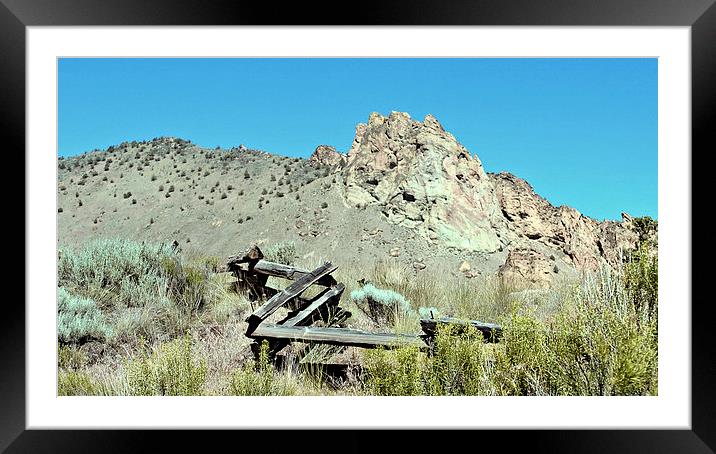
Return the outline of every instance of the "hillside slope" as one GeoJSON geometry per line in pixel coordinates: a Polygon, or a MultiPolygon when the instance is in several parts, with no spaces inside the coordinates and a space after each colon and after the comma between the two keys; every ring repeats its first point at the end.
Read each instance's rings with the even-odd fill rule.
{"type": "Polygon", "coordinates": [[[178,241],[183,249],[225,257],[253,242],[262,245],[293,240],[300,258],[310,261],[328,258],[338,264],[368,265],[382,259],[398,260],[419,273],[439,266],[464,276],[497,272],[524,278],[541,285],[560,273],[569,275],[583,269],[593,269],[603,262],[617,263],[620,249],[634,249],[639,239],[630,217],[624,214],[622,222],[598,222],[569,207],[555,207],[534,192],[527,182],[507,173],[488,174],[477,156],[472,155],[430,115],[421,122],[394,111],[388,117],[373,113],[366,124],[358,124],[353,145],[346,155],[328,146],[319,146],[310,159],[288,158],[242,147],[228,150],[202,148],[178,138],[160,138],[143,142],[126,142],[102,151],[98,150],[58,161],[58,228],[60,244],[78,245],[97,237],[122,237],[153,241],[178,241]]]}

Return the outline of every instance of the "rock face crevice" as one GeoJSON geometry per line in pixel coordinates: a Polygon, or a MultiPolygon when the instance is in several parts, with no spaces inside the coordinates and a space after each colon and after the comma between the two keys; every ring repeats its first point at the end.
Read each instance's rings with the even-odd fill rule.
{"type": "Polygon", "coordinates": [[[635,248],[639,238],[631,227],[627,214],[621,222],[608,221],[600,222],[583,215],[573,208],[565,206],[556,207],[537,194],[526,181],[508,173],[489,174],[485,171],[479,158],[471,153],[430,114],[422,122],[412,119],[407,113],[391,112],[388,117],[373,112],[366,123],[357,124],[355,137],[347,155],[330,160],[342,163],[342,194],[346,205],[358,207],[376,204],[389,222],[409,228],[425,239],[449,248],[489,254],[507,249],[522,251],[513,256],[517,262],[532,256],[523,251],[530,250],[539,255],[556,253],[576,269],[595,269],[603,262],[616,264],[621,251],[635,248]]]}

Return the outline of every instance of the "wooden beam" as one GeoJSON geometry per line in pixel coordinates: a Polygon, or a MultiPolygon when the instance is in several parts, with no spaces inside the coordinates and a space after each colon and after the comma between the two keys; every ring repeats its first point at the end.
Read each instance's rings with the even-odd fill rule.
{"type": "Polygon", "coordinates": [[[316,298],[306,307],[293,317],[285,321],[281,326],[303,326],[310,325],[314,320],[314,316],[326,307],[336,305],[338,304],[341,295],[345,288],[344,284],[340,283],[321,293],[321,294],[316,298]]]}
{"type": "Polygon", "coordinates": [[[246,291],[251,301],[268,298],[274,294],[268,291],[266,286],[267,276],[259,275],[242,269],[237,265],[232,272],[236,278],[235,287],[236,292],[246,291]]]}
{"type": "Polygon", "coordinates": [[[295,341],[321,343],[333,345],[351,346],[367,348],[382,347],[393,348],[403,346],[416,346],[422,348],[427,348],[426,344],[420,337],[413,335],[399,335],[387,333],[374,333],[344,328],[297,326],[292,327],[266,323],[262,323],[248,336],[257,339],[282,339],[295,341]]]}
{"type": "MultiPolygon", "coordinates": [[[[318,316],[325,321],[327,318],[329,305],[334,306],[338,304],[341,295],[345,288],[344,284],[337,284],[336,286],[325,290],[311,300],[306,302],[299,311],[294,313],[279,323],[282,326],[306,326],[311,324],[318,316]]],[[[271,353],[275,354],[279,352],[291,342],[285,339],[279,339],[270,343],[271,353]]],[[[294,301],[300,298],[296,297],[294,301]]]]}
{"type": "MultiPolygon", "coordinates": [[[[259,260],[253,267],[254,272],[270,276],[279,277],[291,280],[297,280],[310,273],[309,271],[296,268],[292,266],[263,260],[259,260]]],[[[318,285],[329,287],[336,285],[337,281],[330,275],[325,275],[315,282],[318,285]]]]}
{"type": "Polygon", "coordinates": [[[244,263],[250,263],[249,268],[264,257],[263,252],[255,245],[253,245],[240,254],[234,255],[229,257],[227,261],[227,269],[231,270],[238,269],[238,265],[244,263]]]}
{"type": "Polygon", "coordinates": [[[420,322],[422,330],[430,337],[434,336],[438,325],[452,325],[460,327],[466,327],[470,325],[481,331],[486,341],[491,342],[497,342],[498,338],[501,337],[502,329],[499,325],[473,320],[465,320],[449,317],[445,317],[438,319],[421,319],[420,322]]]}
{"type": "Polygon", "coordinates": [[[310,273],[304,275],[289,286],[269,299],[266,303],[253,312],[246,320],[248,323],[247,335],[256,328],[259,324],[273,313],[284,304],[299,295],[322,277],[336,270],[338,267],[327,261],[325,264],[317,268],[310,273]]]}

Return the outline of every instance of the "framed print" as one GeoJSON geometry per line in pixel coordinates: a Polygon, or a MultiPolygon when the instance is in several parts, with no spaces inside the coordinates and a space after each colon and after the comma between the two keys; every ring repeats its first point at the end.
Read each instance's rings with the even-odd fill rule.
{"type": "MultiPolygon", "coordinates": [[[[709,306],[691,286],[703,269],[692,262],[691,244],[700,223],[692,223],[692,196],[709,193],[692,174],[693,149],[705,149],[713,104],[715,6],[709,1],[673,3],[508,2],[442,5],[432,2],[378,4],[346,16],[325,5],[321,13],[243,4],[156,4],[2,1],[4,127],[12,148],[26,150],[26,293],[24,310],[10,304],[5,318],[2,447],[10,452],[143,449],[145,437],[166,439],[164,429],[204,429],[195,435],[219,441],[232,433],[205,429],[279,430],[330,429],[317,436],[363,450],[375,447],[366,431],[405,430],[403,448],[424,445],[422,430],[462,430],[449,437],[501,437],[507,429],[541,451],[712,452],[715,447],[709,306]]],[[[172,431],[171,438],[183,443],[187,433],[172,431]]]]}

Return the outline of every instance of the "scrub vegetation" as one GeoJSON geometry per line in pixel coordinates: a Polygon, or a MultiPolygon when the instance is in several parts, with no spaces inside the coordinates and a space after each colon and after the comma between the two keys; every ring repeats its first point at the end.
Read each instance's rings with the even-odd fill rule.
{"type": "MultiPolygon", "coordinates": [[[[584,274],[581,278],[561,281],[548,290],[529,290],[491,276],[467,280],[435,273],[415,279],[412,270],[396,262],[380,261],[369,269],[341,265],[335,277],[347,285],[342,304],[352,312],[348,327],[406,333],[420,333],[419,317],[446,316],[500,323],[504,329],[500,343],[484,343],[481,332],[470,329],[459,332],[449,327],[439,329],[431,352],[409,347],[358,351],[353,360],[358,367],[343,381],[329,380],[323,371],[305,367],[276,368],[264,342],[255,358],[244,335],[246,315],[253,310],[251,301],[232,290],[231,276],[220,272],[220,258],[177,251],[171,245],[118,239],[102,239],[78,248],[60,248],[58,262],[58,394],[66,395],[657,395],[658,261],[646,245],[624,258],[623,265],[584,274]]],[[[292,262],[309,269],[316,264],[300,258],[292,244],[279,244],[266,248],[273,259],[292,262]]],[[[336,349],[326,346],[304,346],[313,357],[330,356],[336,349]]]]}

